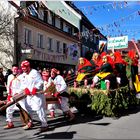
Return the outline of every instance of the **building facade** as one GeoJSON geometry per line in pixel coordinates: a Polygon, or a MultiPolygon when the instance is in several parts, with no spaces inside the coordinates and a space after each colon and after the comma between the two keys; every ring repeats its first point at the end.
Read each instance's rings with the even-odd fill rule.
{"type": "Polygon", "coordinates": [[[98,45],[101,33],[96,29],[80,10],[79,10],[70,2],[58,1],[54,2],[48,1],[40,2],[42,1],[20,1],[20,7],[18,11],[19,16],[15,20],[15,58],[14,62],[20,64],[21,61],[26,59],[31,62],[32,67],[37,68],[50,68],[55,67],[61,70],[65,69],[67,70],[71,69],[75,69],[78,62],[79,57],[84,57],[91,56],[86,59],[90,59],[93,52],[98,51],[98,45]]]}
{"type": "Polygon", "coordinates": [[[75,9],[75,11],[81,15],[80,26],[79,33],[78,35],[80,40],[81,46],[81,56],[86,58],[90,60],[92,56],[93,53],[95,52],[99,52],[99,40],[102,40],[107,41],[107,38],[101,33],[100,32],[89,20],[83,13],[83,12],[76,7],[73,3],[74,2],[68,1],[65,2],[74,9],[75,9]]]}
{"type": "Polygon", "coordinates": [[[29,2],[25,1],[20,5],[24,7],[23,8],[19,15],[20,16],[15,19],[15,28],[16,32],[15,43],[15,57],[16,55],[15,60],[18,63],[25,59],[28,59],[31,63],[33,67],[38,68],[36,67],[44,68],[48,67],[49,68],[55,67],[61,70],[62,68],[65,69],[74,69],[77,64],[78,58],[80,57],[80,53],[79,38],[74,35],[73,36],[74,32],[78,32],[79,29],[61,17],[57,15],[46,7],[43,3],[39,2],[29,2]],[[31,7],[36,9],[36,13],[32,13],[35,12],[35,10],[31,9],[31,7]],[[22,13],[24,9],[25,13],[22,13]]]}

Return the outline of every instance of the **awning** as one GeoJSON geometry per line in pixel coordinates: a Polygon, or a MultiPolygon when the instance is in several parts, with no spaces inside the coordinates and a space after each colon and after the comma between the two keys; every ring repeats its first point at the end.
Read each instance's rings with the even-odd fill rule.
{"type": "Polygon", "coordinates": [[[45,6],[50,10],[54,12],[55,14],[60,16],[60,17],[64,19],[71,24],[79,29],[80,29],[80,25],[81,15],[79,14],[72,8],[63,1],[42,1],[45,6]]]}

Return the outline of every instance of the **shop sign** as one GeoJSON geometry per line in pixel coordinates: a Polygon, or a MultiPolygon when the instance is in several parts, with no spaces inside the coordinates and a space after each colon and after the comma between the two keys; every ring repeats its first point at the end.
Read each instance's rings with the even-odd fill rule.
{"type": "Polygon", "coordinates": [[[31,49],[23,49],[22,48],[21,53],[27,54],[31,53],[31,49]]]}

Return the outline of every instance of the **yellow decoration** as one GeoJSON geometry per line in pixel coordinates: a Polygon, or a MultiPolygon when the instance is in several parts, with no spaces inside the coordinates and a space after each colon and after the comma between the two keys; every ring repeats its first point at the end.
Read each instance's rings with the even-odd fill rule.
{"type": "Polygon", "coordinates": [[[104,78],[110,74],[110,72],[101,72],[95,75],[99,77],[102,78],[100,79],[104,78]]]}
{"type": "Polygon", "coordinates": [[[135,88],[137,92],[140,92],[140,82],[137,74],[136,77],[136,81],[134,83],[135,88]]]}
{"type": "Polygon", "coordinates": [[[85,76],[89,74],[90,73],[79,73],[76,79],[77,83],[78,82],[82,81],[85,76]]]}

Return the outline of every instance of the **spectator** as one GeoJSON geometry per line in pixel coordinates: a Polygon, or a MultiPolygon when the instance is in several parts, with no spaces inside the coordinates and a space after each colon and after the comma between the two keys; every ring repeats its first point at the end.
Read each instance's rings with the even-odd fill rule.
{"type": "MultiPolygon", "coordinates": [[[[20,87],[20,82],[18,74],[18,67],[17,65],[13,65],[12,68],[12,75],[11,73],[8,77],[7,84],[7,94],[8,92],[7,100],[9,103],[12,99],[12,97],[18,93],[19,93],[20,87]]],[[[15,110],[19,110],[16,106],[16,104],[9,106],[6,110],[6,117],[7,125],[3,128],[8,129],[9,129],[14,127],[13,120],[13,114],[15,110]]],[[[23,98],[20,102],[19,100],[19,103],[24,110],[26,110],[25,105],[25,101],[23,98]]]]}
{"type": "Polygon", "coordinates": [[[3,100],[4,98],[3,92],[6,91],[5,80],[5,78],[3,74],[3,68],[1,66],[0,71],[0,100],[3,100]]]}
{"type": "Polygon", "coordinates": [[[10,69],[8,69],[5,75],[5,83],[7,86],[7,80],[9,75],[12,74],[12,70],[10,69]]]}

